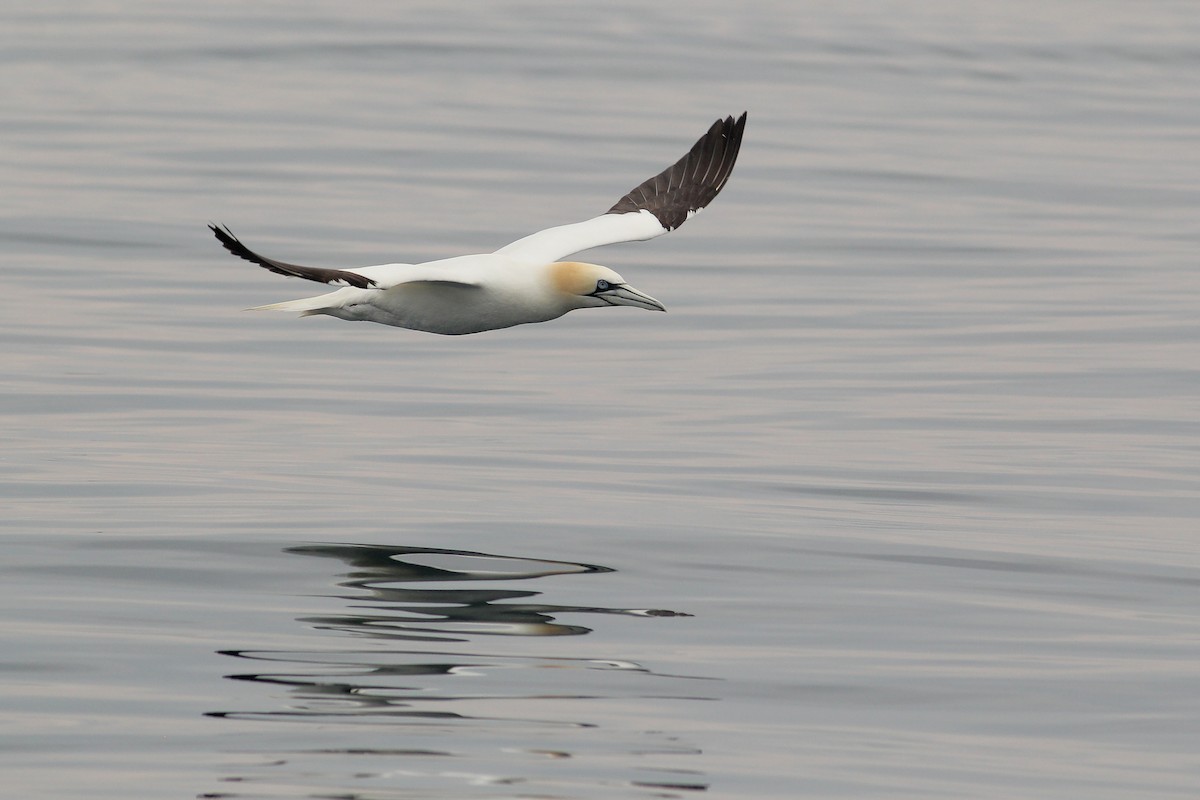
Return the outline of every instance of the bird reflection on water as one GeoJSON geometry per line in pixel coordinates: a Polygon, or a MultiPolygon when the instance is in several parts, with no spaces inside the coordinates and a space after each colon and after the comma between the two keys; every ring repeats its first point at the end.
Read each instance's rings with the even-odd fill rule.
{"type": "Polygon", "coordinates": [[[653,616],[689,616],[676,612],[646,609],[615,609],[504,602],[538,596],[541,592],[488,588],[423,589],[403,585],[411,583],[524,580],[562,574],[613,572],[601,566],[494,556],[470,552],[421,548],[392,548],[355,545],[292,547],[291,553],[341,559],[356,569],[340,585],[368,592],[366,597],[341,595],[346,600],[368,600],[381,604],[386,614],[362,614],[301,618],[316,627],[382,638],[464,641],[462,637],[469,634],[540,636],[579,635],[591,632],[588,627],[555,623],[555,615],[566,613],[590,613],[653,616]]]}
{"type": "MultiPolygon", "coordinates": [[[[686,617],[687,613],[649,608],[615,608],[535,602],[541,591],[495,587],[493,583],[614,572],[602,566],[444,549],[341,544],[292,547],[287,553],[338,560],[350,568],[336,584],[346,591],[329,596],[348,602],[344,612],[297,618],[312,628],[370,641],[371,647],[297,650],[224,650],[221,654],[260,665],[260,669],[225,676],[232,680],[287,687],[286,708],[254,711],[213,711],[207,715],[228,720],[322,722],[322,746],[290,750],[290,758],[355,761],[321,780],[321,792],[367,781],[372,790],[343,795],[366,798],[406,796],[419,785],[424,796],[460,797],[464,773],[487,785],[516,780],[528,788],[620,786],[667,797],[708,789],[698,771],[649,762],[700,752],[659,729],[632,729],[630,708],[650,702],[714,699],[690,690],[703,685],[704,678],[659,673],[629,660],[533,654],[511,637],[568,637],[589,634],[593,628],[558,621],[562,615],[617,615],[639,617],[686,617]],[[600,774],[590,775],[582,762],[597,758],[597,750],[607,751],[600,774]],[[622,780],[612,775],[614,754],[631,763],[622,780]],[[524,773],[519,779],[496,777],[497,763],[524,773]],[[571,759],[573,770],[547,769],[546,760],[571,759]],[[571,731],[598,730],[574,748],[571,731]],[[451,756],[457,762],[453,775],[438,764],[451,756]],[[475,640],[490,636],[497,646],[481,648],[475,640]],[[478,772],[460,763],[464,757],[480,767],[478,772]],[[679,680],[686,680],[690,691],[678,692],[679,680]]],[[[289,763],[282,758],[255,779],[259,783],[289,763]]],[[[325,771],[310,764],[303,769],[310,778],[325,771]]],[[[212,797],[252,796],[222,793],[212,797]]]]}

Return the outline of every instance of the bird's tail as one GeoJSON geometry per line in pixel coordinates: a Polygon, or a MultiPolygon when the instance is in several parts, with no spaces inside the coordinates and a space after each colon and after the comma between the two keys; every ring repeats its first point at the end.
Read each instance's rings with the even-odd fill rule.
{"type": "Polygon", "coordinates": [[[288,311],[299,312],[300,316],[308,316],[328,313],[332,308],[336,307],[336,301],[331,302],[331,296],[336,293],[264,305],[245,309],[249,311],[288,311]]]}

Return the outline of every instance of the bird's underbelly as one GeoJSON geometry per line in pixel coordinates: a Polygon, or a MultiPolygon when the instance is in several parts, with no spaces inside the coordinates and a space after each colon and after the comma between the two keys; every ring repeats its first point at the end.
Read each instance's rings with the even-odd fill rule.
{"type": "Polygon", "coordinates": [[[343,318],[366,321],[440,334],[453,335],[469,334],[527,323],[547,321],[562,315],[567,310],[498,295],[484,287],[423,282],[412,284],[404,284],[381,291],[368,290],[341,308],[343,318]]]}

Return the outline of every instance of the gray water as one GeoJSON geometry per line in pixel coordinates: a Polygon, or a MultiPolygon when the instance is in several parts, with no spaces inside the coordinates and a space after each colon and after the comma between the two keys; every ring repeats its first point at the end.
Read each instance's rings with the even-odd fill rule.
{"type": "Polygon", "coordinates": [[[1200,367],[1200,156],[1200,18],[1191,2],[543,3],[150,3],[9,3],[0,13],[0,244],[7,298],[0,316],[0,546],[0,772],[5,796],[28,798],[1016,798],[1195,798],[1200,786],[1200,367]],[[592,216],[681,154],[714,118],[750,111],[739,168],[711,208],[669,237],[589,253],[668,305],[670,314],[584,310],[552,322],[461,338],[240,310],[321,290],[228,257],[205,228],[223,222],[259,251],[299,263],[348,266],[488,251],[535,230],[592,216]]]}

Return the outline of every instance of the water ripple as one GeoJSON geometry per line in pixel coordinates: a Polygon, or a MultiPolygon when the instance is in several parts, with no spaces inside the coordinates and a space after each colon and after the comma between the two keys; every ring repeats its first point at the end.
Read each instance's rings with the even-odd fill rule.
{"type": "MultiPolygon", "coordinates": [[[[699,749],[649,724],[638,730],[639,703],[717,699],[695,689],[705,677],[664,674],[625,658],[536,653],[446,649],[482,637],[577,637],[591,633],[593,628],[558,621],[565,614],[665,617],[690,615],[670,610],[531,602],[542,592],[490,586],[493,581],[529,581],[555,576],[609,573],[613,569],[597,565],[434,548],[334,544],[288,547],[289,554],[337,560],[346,569],[335,581],[339,591],[323,596],[347,603],[340,612],[297,617],[304,626],[380,646],[302,650],[238,649],[218,651],[256,668],[224,676],[229,680],[284,690],[277,708],[208,711],[207,717],[256,723],[317,722],[326,746],[269,753],[253,750],[262,763],[224,779],[274,791],[302,780],[323,783],[322,791],[349,797],[463,796],[464,786],[526,785],[547,790],[563,780],[546,763],[573,758],[572,785],[643,790],[659,798],[708,789],[700,771],[644,762],[696,754],[699,749]],[[394,649],[396,642],[443,642],[440,649],[394,649]],[[424,787],[419,795],[409,794],[418,783],[424,787]],[[448,758],[457,764],[451,771],[443,765],[448,758]]],[[[207,797],[281,796],[222,792],[207,797]]]]}

